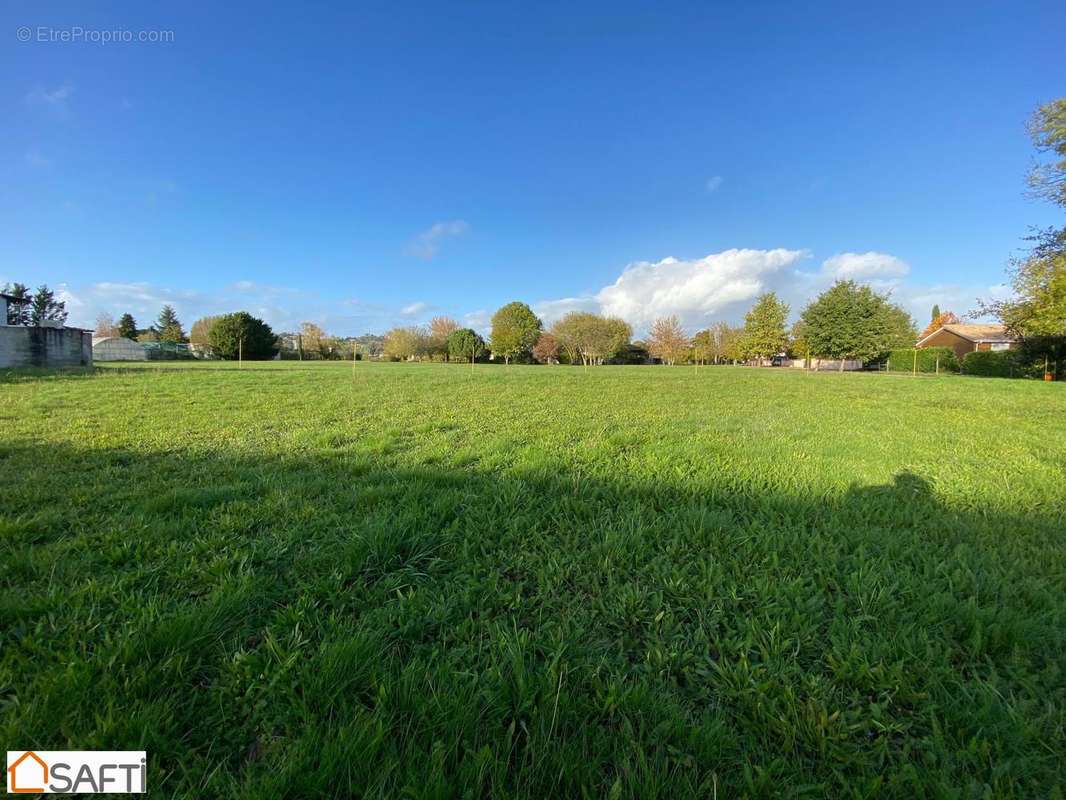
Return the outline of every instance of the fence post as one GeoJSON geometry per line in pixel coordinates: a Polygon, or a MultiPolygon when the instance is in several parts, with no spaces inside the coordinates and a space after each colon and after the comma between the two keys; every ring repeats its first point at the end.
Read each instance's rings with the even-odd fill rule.
{"type": "Polygon", "coordinates": [[[917,348],[913,349],[912,370],[912,376],[915,376],[917,371],[916,365],[917,355],[917,348]]]}
{"type": "Polygon", "coordinates": [[[936,358],[935,371],[935,373],[938,377],[939,373],[939,354],[936,358]]]}

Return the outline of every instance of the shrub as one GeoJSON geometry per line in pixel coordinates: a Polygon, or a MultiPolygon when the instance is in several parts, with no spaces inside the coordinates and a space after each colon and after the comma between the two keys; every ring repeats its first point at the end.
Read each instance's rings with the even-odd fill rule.
{"type": "Polygon", "coordinates": [[[1004,351],[975,351],[967,353],[963,360],[962,369],[965,374],[986,377],[1020,377],[1024,376],[1014,352],[1008,350],[1004,351]]]}
{"type": "Polygon", "coordinates": [[[272,358],[277,351],[276,338],[268,324],[244,311],[218,317],[209,332],[209,342],[215,354],[220,358],[229,360],[241,357],[247,360],[263,360],[272,358]]]}
{"type": "Polygon", "coordinates": [[[960,372],[959,361],[953,349],[946,347],[917,348],[917,350],[910,348],[890,351],[887,358],[887,367],[889,371],[911,372],[915,364],[915,354],[917,354],[916,363],[918,372],[932,373],[937,371],[937,365],[939,359],[939,372],[960,372]]]}

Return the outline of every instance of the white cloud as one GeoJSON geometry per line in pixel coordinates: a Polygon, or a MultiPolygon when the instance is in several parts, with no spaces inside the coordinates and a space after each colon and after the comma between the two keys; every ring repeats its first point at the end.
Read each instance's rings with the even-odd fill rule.
{"type": "Polygon", "coordinates": [[[637,262],[627,266],[613,284],[604,287],[594,294],[543,301],[532,306],[547,325],[572,310],[588,310],[626,319],[640,335],[657,318],[676,314],[687,327],[701,327],[716,318],[733,319],[743,314],[750,302],[762,292],[778,288],[790,280],[795,282],[799,273],[789,270],[809,255],[807,251],[777,248],[772,250],[732,249],[689,260],[668,257],[656,262],[637,262]]]}
{"type": "Polygon", "coordinates": [[[706,180],[705,188],[708,193],[713,193],[719,189],[723,182],[722,176],[715,175],[706,180]]]}
{"type": "Polygon", "coordinates": [[[67,82],[56,88],[48,89],[41,86],[37,86],[27,94],[26,99],[28,103],[48,109],[58,116],[63,117],[67,115],[69,101],[75,90],[74,84],[67,82]]]}
{"type": "Polygon", "coordinates": [[[859,281],[874,279],[890,279],[901,278],[909,274],[910,268],[906,262],[892,255],[872,251],[864,253],[847,252],[835,255],[825,260],[822,266],[823,273],[834,279],[851,279],[859,281]]]}
{"type": "Polygon", "coordinates": [[[438,222],[426,230],[418,234],[408,246],[406,253],[429,261],[437,255],[444,240],[460,236],[469,231],[470,227],[468,223],[462,220],[452,220],[454,221],[438,222]]]}
{"type": "Polygon", "coordinates": [[[400,313],[406,316],[412,316],[420,314],[426,311],[430,308],[429,304],[419,301],[408,305],[402,308],[400,313]]]}
{"type": "Polygon", "coordinates": [[[603,314],[622,317],[639,330],[645,329],[658,317],[676,315],[687,325],[700,325],[708,322],[713,315],[721,314],[736,304],[747,303],[771,287],[771,280],[807,256],[807,251],[778,248],[773,250],[732,249],[693,260],[681,260],[669,257],[657,262],[639,262],[627,266],[617,280],[597,293],[594,298],[603,314]]]}

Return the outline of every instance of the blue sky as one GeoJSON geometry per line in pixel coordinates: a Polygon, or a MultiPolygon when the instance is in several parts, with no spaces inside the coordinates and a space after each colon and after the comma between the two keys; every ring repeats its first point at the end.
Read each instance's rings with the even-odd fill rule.
{"type": "Polygon", "coordinates": [[[856,276],[889,291],[923,323],[933,301],[964,314],[978,297],[1001,293],[1007,259],[1018,252],[1028,227],[1061,223],[1061,211],[1024,196],[1024,175],[1034,155],[1023,125],[1035,105],[1066,93],[1066,7],[1061,2],[994,4],[646,4],[612,3],[305,4],[267,9],[263,4],[15,3],[0,10],[0,279],[62,286],[74,323],[91,325],[98,311],[133,312],[145,324],[169,301],[188,325],[200,314],[247,308],[284,330],[308,318],[344,335],[447,314],[483,327],[490,311],[513,298],[527,301],[549,318],[575,306],[623,314],[640,330],[658,314],[677,313],[692,329],[718,319],[738,320],[759,291],[777,289],[796,310],[835,276],[856,276]],[[139,42],[140,31],[164,31],[170,42],[139,42]],[[106,32],[129,31],[134,41],[96,41],[106,32]]]}

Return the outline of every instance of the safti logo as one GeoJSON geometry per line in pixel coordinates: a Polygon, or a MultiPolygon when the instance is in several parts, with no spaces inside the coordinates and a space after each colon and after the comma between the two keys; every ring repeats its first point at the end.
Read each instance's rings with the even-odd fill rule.
{"type": "Polygon", "coordinates": [[[128,794],[145,792],[146,751],[7,751],[7,789],[10,794],[128,794]]]}

